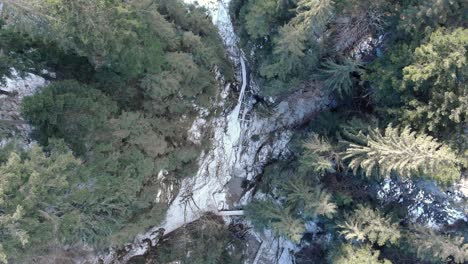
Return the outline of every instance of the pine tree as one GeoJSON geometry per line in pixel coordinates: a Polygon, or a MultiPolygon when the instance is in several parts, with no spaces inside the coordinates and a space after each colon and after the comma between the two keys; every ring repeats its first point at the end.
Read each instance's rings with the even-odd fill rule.
{"type": "Polygon", "coordinates": [[[0,227],[2,240],[0,244],[1,251],[0,256],[18,258],[32,245],[31,250],[40,249],[44,243],[61,236],[56,232],[60,223],[56,222],[69,208],[65,203],[64,198],[70,186],[77,179],[77,173],[81,163],[62,143],[53,141],[55,147],[47,154],[35,144],[20,157],[17,153],[12,152],[7,162],[0,165],[0,205],[2,209],[0,213],[0,227]]]}
{"type": "Polygon", "coordinates": [[[300,241],[305,230],[304,222],[300,219],[292,216],[290,208],[280,206],[269,199],[267,200],[256,200],[249,203],[245,209],[246,215],[257,230],[263,230],[271,228],[276,234],[287,238],[296,243],[300,241]]]}
{"type": "Polygon", "coordinates": [[[301,219],[295,218],[285,211],[284,210],[277,222],[272,222],[271,227],[273,231],[277,234],[290,240],[295,243],[299,243],[305,231],[304,223],[301,219]]]}
{"type": "Polygon", "coordinates": [[[425,260],[448,261],[451,257],[455,263],[466,263],[468,260],[468,245],[465,241],[465,237],[461,237],[437,234],[434,230],[421,227],[416,227],[414,231],[410,233],[410,241],[417,250],[417,253],[419,257],[425,260]]]}
{"type": "Polygon", "coordinates": [[[355,247],[351,245],[347,244],[343,244],[339,250],[339,251],[335,253],[332,257],[332,263],[337,264],[391,264],[392,262],[386,259],[380,260],[379,258],[380,252],[371,248],[370,246],[359,247],[355,247]]]}
{"type": "Polygon", "coordinates": [[[271,32],[271,25],[275,24],[275,16],[277,8],[277,0],[254,0],[248,2],[245,7],[245,27],[250,37],[257,39],[263,38],[268,36],[271,32]]]}
{"type": "Polygon", "coordinates": [[[297,4],[296,11],[296,16],[292,19],[292,23],[301,27],[304,28],[305,32],[313,32],[317,38],[321,36],[325,30],[326,26],[331,20],[334,14],[334,0],[299,0],[297,4]]]}
{"type": "MultiPolygon", "coordinates": [[[[414,91],[423,95],[411,101],[410,100],[408,109],[404,111],[403,119],[408,123],[415,124],[424,129],[438,134],[453,133],[463,134],[466,128],[468,103],[467,85],[468,77],[468,64],[467,57],[468,35],[468,29],[462,28],[458,28],[453,30],[441,28],[430,34],[428,41],[415,49],[413,56],[413,62],[409,65],[403,68],[403,82],[406,87],[412,87],[414,91]]],[[[464,142],[460,149],[466,146],[466,142],[464,142]]]]}
{"type": "Polygon", "coordinates": [[[336,212],[336,205],[331,200],[331,195],[319,185],[313,186],[313,187],[307,182],[301,178],[296,178],[289,181],[280,188],[286,199],[287,204],[298,211],[301,216],[305,218],[309,217],[314,218],[318,216],[324,216],[331,219],[336,212]]]}
{"type": "Polygon", "coordinates": [[[351,74],[355,72],[361,72],[360,66],[361,66],[360,62],[353,60],[347,57],[342,64],[337,63],[329,59],[326,62],[322,63],[322,67],[316,77],[321,81],[322,79],[325,90],[331,92],[337,92],[339,96],[347,95],[352,93],[353,81],[351,74]]]}
{"type": "Polygon", "coordinates": [[[401,177],[424,176],[438,181],[444,183],[452,182],[460,177],[460,172],[457,166],[458,162],[457,157],[450,148],[440,143],[433,137],[423,134],[418,134],[407,127],[401,130],[390,125],[386,129],[384,134],[381,134],[377,128],[369,132],[366,145],[354,144],[350,144],[345,153],[344,159],[350,159],[349,167],[353,169],[356,175],[358,168],[362,168],[367,176],[371,176],[375,170],[379,176],[388,176],[392,172],[398,173],[401,177]]]}
{"type": "Polygon", "coordinates": [[[396,244],[400,238],[400,232],[397,223],[393,223],[389,217],[385,217],[378,211],[359,205],[357,209],[349,216],[343,224],[338,225],[342,230],[340,233],[348,240],[355,240],[363,242],[363,241],[367,240],[372,243],[376,243],[380,246],[383,246],[388,243],[391,244],[396,244]]]}
{"type": "Polygon", "coordinates": [[[305,150],[303,154],[300,159],[301,165],[305,170],[311,170],[322,176],[326,173],[331,173],[335,172],[335,167],[341,165],[340,156],[336,153],[331,145],[326,138],[321,138],[316,134],[310,138],[304,145],[305,150]]]}
{"type": "Polygon", "coordinates": [[[450,25],[455,26],[459,26],[463,25],[464,19],[464,11],[466,8],[466,2],[462,0],[429,0],[425,1],[410,2],[412,4],[407,5],[405,9],[401,11],[398,27],[411,35],[415,39],[424,38],[424,34],[432,31],[441,26],[450,25]]]}
{"type": "Polygon", "coordinates": [[[85,85],[75,81],[58,81],[44,88],[39,92],[33,96],[24,98],[21,105],[21,111],[26,120],[36,127],[41,133],[42,138],[40,139],[42,143],[47,143],[48,138],[55,137],[63,138],[72,147],[74,151],[80,155],[84,154],[89,147],[90,143],[97,137],[98,132],[107,126],[108,119],[117,112],[117,107],[116,103],[100,91],[89,85],[85,85]]]}
{"type": "Polygon", "coordinates": [[[264,65],[260,70],[261,75],[267,78],[273,78],[278,76],[280,80],[286,80],[289,75],[298,71],[302,66],[302,60],[305,55],[304,51],[306,47],[305,45],[306,37],[302,30],[290,24],[287,24],[280,28],[278,36],[274,40],[274,48],[273,53],[275,56],[274,63],[270,65],[264,65]]]}

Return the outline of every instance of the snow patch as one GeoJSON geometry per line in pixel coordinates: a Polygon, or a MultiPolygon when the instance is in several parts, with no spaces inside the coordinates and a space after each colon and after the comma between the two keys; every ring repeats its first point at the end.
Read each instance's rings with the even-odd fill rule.
{"type": "Polygon", "coordinates": [[[467,196],[462,192],[466,180],[462,180],[446,190],[447,191],[443,191],[433,182],[421,180],[417,181],[392,179],[384,179],[377,192],[377,197],[384,204],[396,202],[406,206],[410,222],[421,224],[434,229],[438,229],[445,225],[450,225],[460,220],[464,221],[468,221],[467,214],[467,206],[466,202],[467,196]]]}
{"type": "Polygon", "coordinates": [[[0,95],[0,120],[11,124],[11,134],[6,138],[0,139],[0,147],[6,144],[14,138],[20,140],[20,143],[26,146],[30,143],[29,135],[31,128],[22,118],[20,114],[20,104],[24,97],[33,95],[40,88],[48,84],[46,80],[40,76],[29,73],[27,73],[22,77],[16,70],[12,69],[12,77],[4,77],[4,84],[0,85],[0,89],[11,94],[9,95],[0,95]]]}

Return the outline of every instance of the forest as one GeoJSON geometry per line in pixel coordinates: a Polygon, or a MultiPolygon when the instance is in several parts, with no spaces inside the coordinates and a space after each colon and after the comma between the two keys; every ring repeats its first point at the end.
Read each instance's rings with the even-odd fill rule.
{"type": "MultiPolygon", "coordinates": [[[[468,263],[467,177],[468,161],[468,1],[454,0],[231,0],[228,9],[231,21],[257,89],[251,112],[268,115],[284,100],[301,91],[320,91],[331,101],[330,106],[294,128],[287,147],[289,155],[265,162],[262,172],[253,179],[242,181],[249,199],[235,206],[245,214],[235,226],[211,212],[163,237],[144,257],[135,258],[127,263],[186,263],[213,264],[262,263],[250,252],[246,234],[239,235],[238,227],[256,233],[268,232],[295,245],[291,263],[375,264],[380,263],[468,263]],[[464,184],[465,192],[457,204],[465,216],[455,221],[432,224],[413,221],[406,205],[397,201],[383,202],[375,189],[389,181],[429,187],[439,193],[451,193],[457,185],[464,184]]],[[[191,140],[187,133],[203,108],[207,119],[223,116],[235,103],[236,92],[227,96],[227,104],[220,104],[222,85],[239,83],[236,65],[227,54],[223,40],[206,9],[177,0],[2,0],[1,4],[0,37],[0,97],[12,97],[13,93],[2,88],[13,78],[35,74],[44,78],[48,83],[32,95],[24,97],[19,104],[21,119],[31,127],[27,143],[17,136],[21,131],[0,115],[0,263],[87,263],[71,259],[84,249],[99,254],[113,248],[123,249],[140,234],[162,223],[183,182],[197,174],[201,157],[217,144],[210,129],[205,130],[198,143],[191,140]],[[67,251],[67,261],[56,257],[67,251]]]]}

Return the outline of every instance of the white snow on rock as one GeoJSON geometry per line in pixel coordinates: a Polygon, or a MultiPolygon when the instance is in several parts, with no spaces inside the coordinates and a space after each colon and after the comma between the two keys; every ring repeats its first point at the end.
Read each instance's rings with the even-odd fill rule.
{"type": "MultiPolygon", "coordinates": [[[[43,77],[30,73],[26,73],[25,76],[21,76],[16,70],[12,69],[12,78],[5,78],[5,84],[0,86],[0,89],[8,92],[17,93],[14,99],[18,101],[22,100],[26,96],[31,96],[36,92],[38,88],[45,86],[47,82],[43,77]]],[[[5,98],[5,95],[0,95],[0,98],[5,98]]]]}
{"type": "MultiPolygon", "coordinates": [[[[49,84],[44,78],[27,72],[24,76],[21,76],[12,68],[12,77],[8,78],[4,78],[5,83],[0,86],[1,90],[11,93],[11,95],[0,95],[0,119],[4,122],[10,122],[12,125],[12,137],[16,137],[22,143],[26,145],[29,143],[29,134],[31,130],[30,126],[24,122],[20,115],[20,104],[24,97],[33,95],[39,88],[49,84]]],[[[0,146],[2,146],[11,140],[13,138],[0,139],[0,146]]]]}
{"type": "Polygon", "coordinates": [[[206,109],[199,109],[199,113],[197,117],[192,124],[191,128],[188,131],[188,140],[195,144],[200,145],[203,137],[203,133],[207,123],[207,116],[209,115],[209,111],[206,109]]]}
{"type": "Polygon", "coordinates": [[[395,202],[399,203],[406,207],[408,212],[409,221],[413,223],[417,223],[431,228],[438,229],[445,225],[449,225],[454,223],[459,220],[468,221],[467,213],[468,213],[467,197],[463,190],[466,186],[466,179],[463,179],[445,191],[443,191],[433,182],[421,180],[420,181],[389,179],[384,180],[381,184],[377,194],[378,199],[384,204],[395,202]]]}

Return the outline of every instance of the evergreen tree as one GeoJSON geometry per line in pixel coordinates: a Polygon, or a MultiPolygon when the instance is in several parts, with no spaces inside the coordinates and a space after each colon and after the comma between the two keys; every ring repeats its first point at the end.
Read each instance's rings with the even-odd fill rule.
{"type": "Polygon", "coordinates": [[[274,232],[278,235],[287,238],[298,245],[305,231],[304,223],[301,219],[295,218],[288,213],[283,211],[277,221],[272,222],[271,227],[274,232]]]}
{"type": "Polygon", "coordinates": [[[24,253],[44,249],[50,241],[60,242],[61,235],[60,231],[61,221],[68,212],[70,206],[65,202],[64,197],[78,177],[78,172],[81,162],[73,156],[63,143],[52,141],[55,146],[47,155],[39,146],[35,145],[24,153],[24,157],[20,157],[17,153],[12,152],[6,162],[0,165],[0,205],[2,209],[0,213],[0,231],[1,248],[0,255],[3,260],[11,258],[18,259],[24,258],[24,253]]]}
{"type": "Polygon", "coordinates": [[[348,95],[352,93],[353,81],[351,74],[355,72],[361,72],[360,68],[361,64],[357,61],[347,58],[343,62],[343,64],[339,64],[329,59],[326,62],[322,63],[322,67],[319,71],[317,78],[323,81],[323,84],[326,91],[333,92],[337,92],[339,96],[348,95]]]}
{"type": "Polygon", "coordinates": [[[334,14],[334,0],[299,0],[297,4],[296,11],[296,16],[292,19],[292,23],[301,27],[304,28],[304,33],[312,31],[315,35],[316,38],[320,38],[325,30],[326,26],[331,20],[334,14]]]}
{"type": "Polygon", "coordinates": [[[466,60],[466,28],[439,28],[426,37],[423,42],[407,40],[395,43],[386,56],[373,62],[369,67],[370,71],[364,77],[371,82],[372,89],[370,91],[379,112],[385,117],[411,126],[415,129],[423,131],[444,140],[459,151],[466,149],[466,116],[467,101],[466,92],[467,65],[466,60]]]}
{"type": "Polygon", "coordinates": [[[280,80],[286,80],[288,76],[292,73],[298,72],[302,65],[302,60],[305,55],[304,51],[306,47],[305,45],[306,37],[303,30],[289,24],[287,24],[280,28],[278,36],[275,38],[273,55],[275,55],[274,63],[270,65],[264,65],[260,70],[260,72],[263,77],[270,78],[279,77],[280,80]]]}
{"type": "Polygon", "coordinates": [[[62,226],[63,240],[70,244],[81,242],[98,247],[104,246],[112,240],[112,244],[120,244],[157,222],[161,217],[167,205],[154,199],[154,194],[162,189],[153,177],[161,170],[170,171],[166,181],[173,184],[177,177],[193,174],[200,149],[187,141],[186,131],[192,122],[191,118],[194,105],[210,107],[217,84],[211,71],[216,67],[229,79],[229,66],[217,31],[204,10],[184,5],[181,1],[163,0],[124,1],[104,0],[55,1],[33,0],[20,6],[8,5],[9,22],[8,27],[30,35],[41,41],[55,43],[66,53],[86,57],[94,67],[82,77],[87,85],[72,81],[57,81],[31,97],[25,98],[22,107],[23,116],[38,129],[36,134],[42,143],[47,143],[49,137],[63,137],[70,147],[85,160],[85,167],[79,175],[79,187],[67,195],[78,209],[63,217],[68,227],[62,226]]]}
{"type": "Polygon", "coordinates": [[[245,209],[246,215],[257,230],[263,230],[271,228],[276,234],[287,238],[296,243],[300,241],[305,230],[304,224],[302,220],[294,217],[291,213],[290,208],[286,207],[284,208],[269,199],[267,200],[256,200],[249,203],[245,209]]]}
{"type": "Polygon", "coordinates": [[[450,262],[450,258],[456,263],[466,263],[468,260],[468,245],[465,241],[465,237],[461,237],[437,234],[434,230],[421,227],[417,227],[414,231],[410,233],[410,241],[414,246],[417,251],[418,256],[422,259],[437,262],[437,261],[450,262]]]}
{"type": "Polygon", "coordinates": [[[332,263],[337,264],[391,264],[392,262],[386,259],[379,259],[380,252],[377,250],[375,250],[368,246],[360,247],[355,247],[351,245],[347,244],[343,244],[338,252],[332,256],[332,263]]]}
{"type": "Polygon", "coordinates": [[[300,160],[302,166],[304,170],[308,170],[312,169],[312,171],[320,175],[324,175],[326,173],[331,173],[335,172],[335,166],[340,166],[341,164],[340,156],[334,150],[331,144],[325,138],[321,138],[316,134],[304,144],[305,150],[300,160]]]}
{"type": "Polygon", "coordinates": [[[426,1],[421,1],[409,2],[404,5],[404,8],[399,15],[400,17],[398,25],[398,28],[411,35],[413,39],[417,40],[424,37],[424,35],[429,33],[441,26],[448,25],[458,26],[463,24],[463,23],[466,18],[464,11],[467,7],[466,1],[460,0],[428,0],[426,1]]]}
{"type": "Polygon", "coordinates": [[[384,246],[386,244],[396,244],[400,238],[400,232],[397,223],[393,223],[389,217],[385,217],[378,211],[359,205],[357,209],[349,216],[343,224],[338,225],[342,230],[340,233],[348,240],[355,240],[363,242],[363,241],[367,240],[372,243],[376,243],[380,246],[384,246]]]}
{"type": "Polygon", "coordinates": [[[254,39],[260,39],[269,36],[271,32],[272,28],[276,21],[275,15],[277,8],[277,0],[253,0],[248,2],[244,8],[245,12],[245,26],[246,30],[250,37],[254,39]]]}
{"type": "MultiPolygon", "coordinates": [[[[412,63],[403,69],[403,84],[407,87],[413,87],[414,91],[422,95],[417,98],[409,102],[408,109],[404,111],[403,118],[407,123],[416,124],[420,127],[432,132],[439,134],[453,133],[463,134],[466,127],[467,120],[468,98],[466,81],[468,81],[468,62],[467,58],[468,36],[468,29],[460,28],[449,30],[441,28],[432,33],[429,37],[428,41],[420,46],[414,51],[412,63]]],[[[464,145],[467,144],[460,140],[459,142],[464,145]]]]}
{"type": "Polygon", "coordinates": [[[422,134],[418,134],[407,127],[401,130],[390,125],[385,130],[385,134],[381,134],[377,128],[369,132],[366,145],[356,144],[350,144],[345,153],[344,159],[350,159],[349,167],[356,173],[359,168],[362,168],[367,176],[371,176],[374,171],[377,171],[379,176],[388,176],[392,172],[397,172],[401,177],[421,176],[425,176],[443,183],[451,182],[459,178],[460,174],[457,157],[450,148],[438,142],[433,137],[422,134]]]}
{"type": "Polygon", "coordinates": [[[24,98],[21,107],[22,115],[41,132],[41,142],[46,143],[48,138],[53,137],[63,138],[67,143],[71,145],[74,151],[82,156],[89,148],[90,144],[98,137],[97,133],[107,126],[108,119],[117,112],[117,107],[116,103],[92,86],[80,84],[76,81],[59,81],[45,87],[39,92],[33,96],[24,98]]]}
{"type": "Polygon", "coordinates": [[[336,205],[331,202],[331,195],[319,185],[312,187],[306,181],[301,178],[296,178],[289,181],[281,187],[282,192],[286,199],[287,204],[298,211],[301,216],[305,218],[315,218],[318,216],[324,216],[331,219],[336,212],[336,205]]]}

